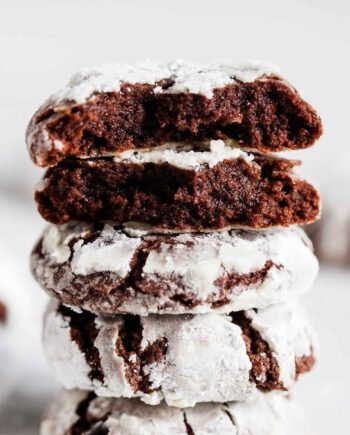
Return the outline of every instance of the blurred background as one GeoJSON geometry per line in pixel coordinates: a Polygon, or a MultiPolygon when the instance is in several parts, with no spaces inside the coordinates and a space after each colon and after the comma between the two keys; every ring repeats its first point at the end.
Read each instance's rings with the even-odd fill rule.
{"type": "Polygon", "coordinates": [[[34,185],[42,173],[29,160],[24,142],[24,131],[32,114],[48,95],[64,85],[72,73],[81,67],[112,61],[134,61],[147,58],[164,60],[174,58],[202,61],[217,59],[258,59],[279,64],[283,74],[320,113],[324,122],[325,132],[323,138],[310,150],[289,155],[303,160],[302,173],[318,185],[324,197],[324,219],[310,230],[322,261],[321,272],[312,292],[304,299],[320,336],[320,355],[316,371],[300,380],[295,393],[315,434],[345,433],[348,422],[350,380],[347,376],[350,359],[349,332],[350,276],[350,149],[347,140],[350,93],[349,84],[350,2],[346,0],[241,1],[223,0],[208,1],[202,0],[112,0],[1,0],[0,5],[0,110],[1,143],[0,164],[0,299],[7,304],[7,319],[5,323],[0,322],[0,435],[29,435],[37,433],[38,423],[42,409],[57,388],[45,362],[41,346],[41,317],[46,298],[30,276],[28,258],[31,249],[45,224],[37,213],[32,197],[34,185]]]}

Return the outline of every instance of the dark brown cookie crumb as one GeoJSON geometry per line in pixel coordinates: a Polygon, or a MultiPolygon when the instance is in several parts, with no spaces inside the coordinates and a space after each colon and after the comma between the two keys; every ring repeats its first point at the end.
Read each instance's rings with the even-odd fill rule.
{"type": "Polygon", "coordinates": [[[234,225],[240,225],[256,229],[280,226],[309,223],[316,220],[320,211],[320,202],[318,193],[309,183],[293,176],[291,169],[297,163],[284,159],[256,156],[252,164],[241,158],[222,161],[212,168],[203,165],[200,170],[185,170],[166,164],[134,164],[126,162],[116,162],[112,159],[82,160],[67,160],[48,170],[45,177],[46,187],[35,195],[39,211],[44,218],[50,222],[58,224],[73,220],[80,221],[111,221],[119,223],[133,220],[164,228],[179,230],[190,229],[195,230],[218,229],[234,225]]]}

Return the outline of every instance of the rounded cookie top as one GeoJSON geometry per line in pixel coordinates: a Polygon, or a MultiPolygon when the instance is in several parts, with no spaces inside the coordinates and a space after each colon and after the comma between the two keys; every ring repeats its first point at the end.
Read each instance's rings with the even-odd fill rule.
{"type": "Polygon", "coordinates": [[[48,227],[32,253],[32,272],[43,288],[63,303],[95,312],[143,314],[160,313],[177,314],[182,313],[227,312],[262,307],[295,299],[310,288],[318,270],[318,263],[309,241],[301,229],[272,230],[259,232],[235,230],[212,233],[152,234],[152,228],[127,225],[123,228],[96,224],[70,224],[48,227]]]}
{"type": "Polygon", "coordinates": [[[53,302],[46,315],[44,331],[44,342],[46,354],[57,378],[65,387],[93,391],[102,397],[140,397],[144,402],[154,405],[164,400],[171,406],[190,407],[200,402],[223,402],[235,400],[243,400],[256,395],[257,391],[285,390],[293,386],[299,374],[311,369],[314,362],[313,350],[315,346],[314,334],[301,307],[293,304],[279,305],[261,310],[249,310],[228,315],[208,314],[170,316],[134,316],[130,315],[109,317],[97,316],[87,312],[77,312],[53,302]]]}

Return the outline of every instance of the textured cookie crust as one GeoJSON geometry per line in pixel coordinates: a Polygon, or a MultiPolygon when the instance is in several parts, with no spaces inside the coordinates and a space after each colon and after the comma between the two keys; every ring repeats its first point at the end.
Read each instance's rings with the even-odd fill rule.
{"type": "Polygon", "coordinates": [[[40,214],[51,223],[61,224],[72,220],[81,221],[112,221],[117,224],[129,221],[138,221],[165,229],[178,230],[196,230],[219,229],[235,226],[255,229],[309,223],[316,220],[320,211],[320,202],[318,193],[312,185],[293,175],[292,169],[298,162],[267,156],[251,155],[235,150],[241,154],[236,158],[225,158],[228,150],[220,143],[213,145],[210,152],[194,151],[177,153],[173,151],[166,150],[156,156],[146,152],[141,155],[89,160],[65,160],[47,171],[36,192],[35,196],[40,214]],[[221,151],[216,150],[218,145],[221,151]]]}
{"type": "Polygon", "coordinates": [[[318,270],[318,262],[312,251],[312,247],[304,232],[298,228],[279,230],[252,231],[234,230],[215,233],[153,234],[136,235],[134,229],[126,227],[122,229],[106,224],[67,224],[59,226],[49,226],[33,251],[31,259],[32,272],[42,287],[61,302],[94,312],[107,313],[125,313],[145,315],[152,313],[178,314],[183,313],[227,312],[258,308],[295,299],[310,289],[318,270]]]}
{"type": "Polygon", "coordinates": [[[314,362],[313,350],[314,346],[313,333],[301,308],[293,304],[279,305],[261,310],[252,310],[224,315],[213,314],[183,315],[173,316],[167,315],[98,317],[88,312],[76,312],[53,301],[46,315],[44,330],[44,343],[47,356],[57,378],[67,389],[75,388],[92,391],[103,397],[140,397],[146,403],[155,405],[165,400],[169,406],[184,407],[194,406],[198,402],[223,402],[235,400],[244,400],[255,395],[258,391],[283,390],[291,388],[300,373],[310,370],[314,362]]]}
{"type": "Polygon", "coordinates": [[[342,266],[348,268],[350,267],[350,206],[343,202],[343,205],[340,199],[334,206],[329,204],[328,203],[322,215],[322,219],[311,226],[307,227],[307,231],[315,246],[315,251],[322,264],[325,263],[338,266],[342,266]]]}
{"type": "Polygon", "coordinates": [[[66,157],[78,156],[83,157],[106,156],[130,149],[150,148],[169,142],[220,139],[234,139],[241,146],[267,152],[291,149],[300,149],[310,146],[322,133],[321,122],[315,110],[299,96],[294,89],[277,75],[277,69],[271,65],[255,62],[239,65],[220,63],[205,65],[177,62],[162,64],[147,62],[134,65],[114,64],[83,70],[72,77],[68,86],[50,97],[35,113],[27,129],[26,140],[32,160],[39,166],[51,166],[66,157]]]}
{"type": "Polygon", "coordinates": [[[303,416],[292,400],[282,394],[274,393],[267,395],[260,394],[255,398],[244,403],[234,402],[223,404],[199,404],[193,408],[183,409],[169,407],[164,404],[152,407],[132,399],[117,399],[97,397],[92,393],[75,390],[62,392],[48,410],[41,425],[40,435],[81,435],[89,433],[116,435],[234,435],[242,434],[257,435],[305,435],[303,416]]]}

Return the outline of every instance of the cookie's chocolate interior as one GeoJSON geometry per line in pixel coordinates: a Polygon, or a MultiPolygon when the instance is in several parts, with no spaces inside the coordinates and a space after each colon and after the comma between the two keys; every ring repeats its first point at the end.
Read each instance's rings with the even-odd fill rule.
{"type": "Polygon", "coordinates": [[[158,227],[180,230],[189,229],[193,230],[218,229],[233,225],[240,225],[256,229],[274,226],[286,226],[307,223],[315,220],[319,213],[319,197],[316,190],[305,181],[296,178],[289,172],[296,162],[263,156],[256,156],[253,165],[242,158],[222,161],[212,168],[204,165],[200,170],[185,170],[166,164],[136,164],[125,162],[116,162],[111,158],[88,160],[65,160],[46,172],[46,188],[35,193],[41,215],[50,222],[58,224],[73,220],[82,221],[111,221],[118,223],[135,220],[147,223],[158,227]]]}
{"type": "MultiPolygon", "coordinates": [[[[274,152],[289,149],[302,149],[312,144],[321,135],[322,127],[321,122],[315,110],[298,95],[292,88],[277,77],[271,77],[266,80],[257,80],[253,82],[231,84],[214,90],[213,97],[209,99],[202,95],[189,93],[171,94],[153,92],[155,85],[141,84],[123,84],[119,93],[105,93],[97,95],[94,99],[84,104],[69,103],[40,110],[35,114],[28,128],[28,135],[33,134],[38,123],[47,130],[51,139],[61,141],[65,147],[59,149],[49,147],[45,150],[35,147],[35,133],[31,153],[33,161],[44,166],[53,165],[66,156],[102,156],[134,148],[147,148],[171,141],[192,141],[230,138],[238,141],[242,146],[249,147],[262,151],[274,152]],[[37,159],[37,153],[41,153],[41,163],[37,159]]],[[[172,84],[172,79],[167,79],[158,84],[165,88],[172,84]]]]}

